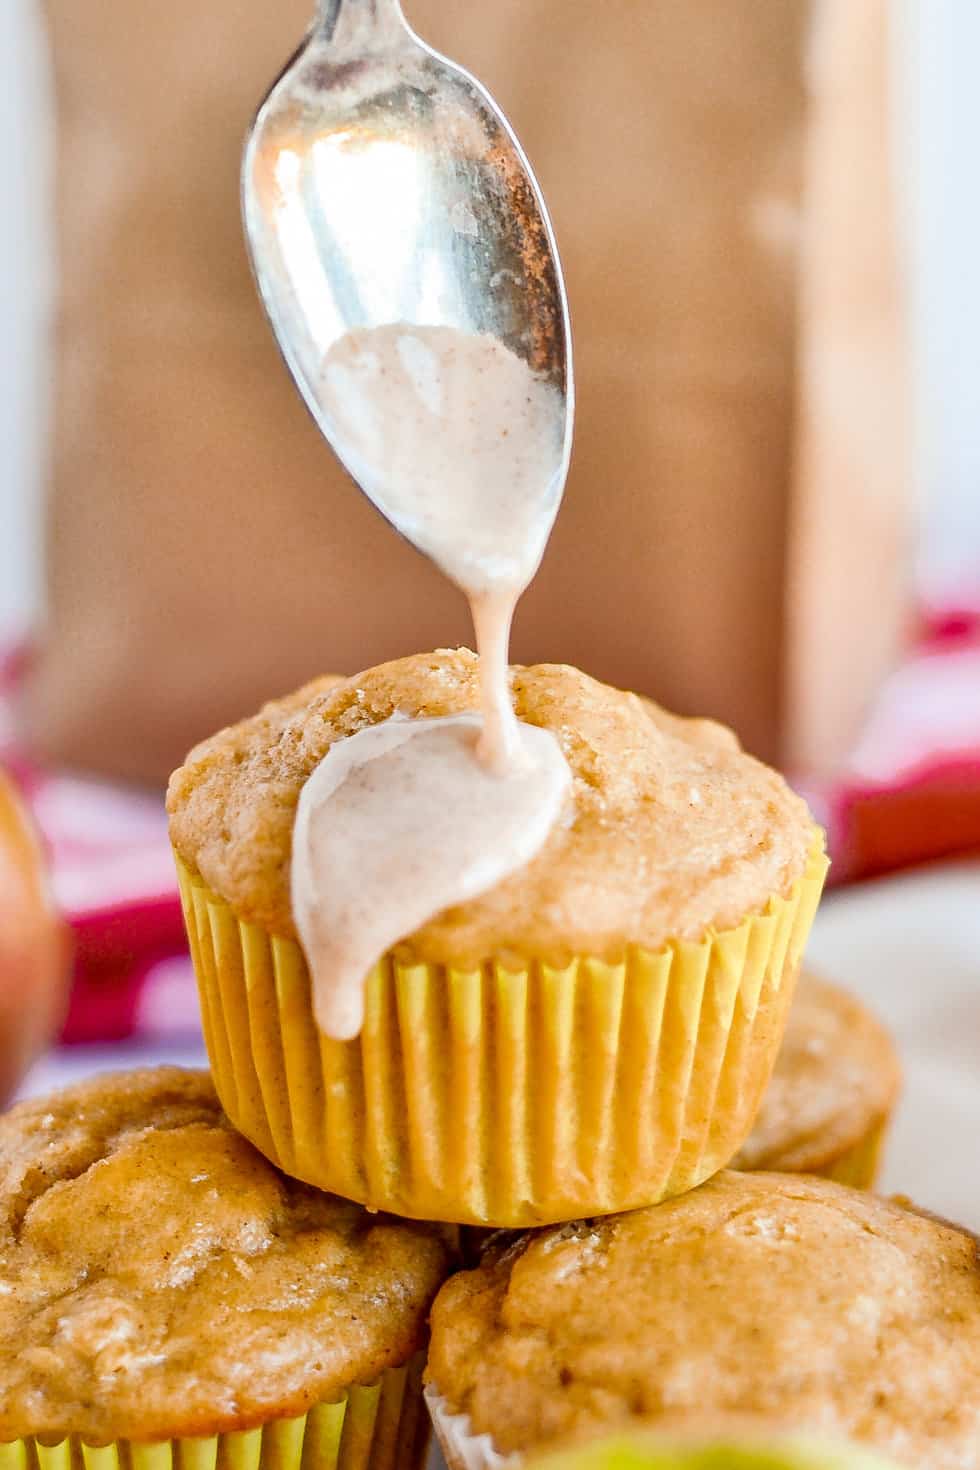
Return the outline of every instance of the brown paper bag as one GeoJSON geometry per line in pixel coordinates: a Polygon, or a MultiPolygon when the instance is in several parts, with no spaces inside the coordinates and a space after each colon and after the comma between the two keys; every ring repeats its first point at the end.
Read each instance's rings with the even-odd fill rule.
{"type": "Polygon", "coordinates": [[[913,546],[912,411],[900,242],[896,221],[899,209],[893,101],[888,64],[894,45],[888,0],[825,0],[816,15],[808,62],[809,120],[804,158],[805,193],[799,260],[796,420],[786,588],[787,639],[784,663],[783,755],[798,768],[827,769],[852,741],[878,686],[897,658],[907,630],[913,546]]]}
{"type": "MultiPolygon", "coordinates": [[[[805,167],[815,157],[805,69],[810,8],[803,0],[608,0],[603,6],[522,0],[417,0],[406,7],[421,33],[481,75],[509,113],[537,169],[553,212],[572,302],[579,395],[576,446],[567,499],[540,576],[518,615],[514,658],[566,660],[679,707],[732,721],[749,745],[772,757],[794,724],[783,698],[812,705],[807,663],[826,689],[825,611],[806,540],[832,565],[840,522],[817,529],[808,509],[793,504],[794,464],[810,500],[837,477],[835,507],[871,467],[819,444],[838,427],[799,403],[800,369],[825,298],[804,293],[800,268],[820,254],[803,246],[805,167]],[[787,575],[795,566],[793,644],[787,645],[787,575]],[[800,651],[788,682],[787,647],[800,651]]],[[[307,22],[307,3],[253,6],[238,0],[144,8],[112,0],[46,0],[59,103],[58,211],[62,285],[57,338],[57,423],[51,473],[48,616],[32,691],[33,729],[55,757],[123,776],[159,781],[194,739],[319,670],[353,670],[389,656],[471,638],[462,600],[362,502],[309,422],[272,343],[246,268],[236,200],[240,143],[253,108],[307,22]]],[[[891,245],[880,189],[882,89],[875,85],[856,134],[833,140],[846,154],[850,186],[835,264],[891,245]]],[[[865,49],[881,52],[882,24],[878,0],[852,0],[866,20],[865,49]]],[[[861,309],[895,322],[899,301],[891,278],[861,309]]],[[[870,340],[857,376],[884,395],[881,354],[870,340]]],[[[874,474],[888,503],[904,466],[880,459],[874,474]]],[[[877,657],[856,669],[857,704],[877,657]]],[[[829,729],[839,732],[851,712],[835,707],[829,729]]],[[[862,547],[852,544],[849,571],[862,565],[862,547]]]]}

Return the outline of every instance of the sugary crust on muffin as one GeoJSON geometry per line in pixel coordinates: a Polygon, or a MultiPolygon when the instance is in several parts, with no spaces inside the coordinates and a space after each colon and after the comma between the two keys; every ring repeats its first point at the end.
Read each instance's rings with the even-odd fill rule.
{"type": "Polygon", "coordinates": [[[477,1270],[457,1275],[441,1290],[433,1311],[428,1380],[453,1411],[468,1414],[474,1434],[489,1433],[503,1454],[545,1445],[645,1418],[682,1414],[753,1413],[867,1443],[911,1465],[938,1470],[965,1470],[980,1463],[980,1260],[977,1240],[966,1232],[856,1190],[801,1176],[728,1172],[682,1198],[651,1208],[494,1242],[477,1270]]]}
{"type": "Polygon", "coordinates": [[[901,1068],[896,1048],[888,1031],[856,998],[840,988],[805,973],[801,976],[775,1071],[751,1136],[732,1166],[743,1169],[823,1174],[886,1123],[896,1104],[901,1085],[901,1068]]]}
{"type": "Polygon", "coordinates": [[[0,1120],[0,1442],[27,1435],[81,1435],[90,1443],[207,1435],[297,1414],[408,1359],[425,1344],[428,1307],[451,1262],[447,1242],[437,1227],[402,1223],[311,1189],[284,1177],[229,1127],[206,1074],[167,1068],[101,1078],[16,1107],[0,1120]]]}
{"type": "MultiPolygon", "coordinates": [[[[512,670],[513,694],[520,718],[555,732],[575,778],[565,814],[531,864],[473,902],[446,911],[405,941],[407,951],[425,960],[456,963],[508,952],[557,958],[571,951],[609,955],[632,943],[655,949],[670,939],[700,939],[709,927],[729,928],[789,890],[803,871],[817,834],[804,804],[776,773],[742,752],[730,732],[707,721],[684,722],[632,694],[614,690],[567,666],[544,665],[512,670]]],[[[203,742],[172,777],[168,798],[172,841],[181,857],[242,919],[294,938],[289,896],[291,833],[300,790],[333,742],[396,713],[430,717],[475,709],[479,703],[476,655],[459,649],[401,659],[342,682],[322,681],[203,742]]]]}

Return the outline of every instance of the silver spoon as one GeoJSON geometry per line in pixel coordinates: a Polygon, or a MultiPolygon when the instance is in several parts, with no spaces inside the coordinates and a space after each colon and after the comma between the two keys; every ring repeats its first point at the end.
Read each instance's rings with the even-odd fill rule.
{"type": "Polygon", "coordinates": [[[573,421],[573,379],[567,302],[553,233],[539,187],[515,135],[490,95],[472,76],[425,45],[407,25],[398,0],[323,0],[304,44],[265,98],[246,143],[242,181],[244,225],[256,281],[284,357],[318,426],[349,470],[343,435],[319,390],[323,359],[333,343],[353,329],[387,325],[444,326],[494,336],[561,391],[566,428],[551,482],[560,491],[567,472],[573,421]]]}

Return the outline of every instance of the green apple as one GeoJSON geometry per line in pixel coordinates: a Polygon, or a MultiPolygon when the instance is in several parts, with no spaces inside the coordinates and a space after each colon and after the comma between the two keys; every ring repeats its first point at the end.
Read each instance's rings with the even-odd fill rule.
{"type": "Polygon", "coordinates": [[[879,1457],[863,1449],[835,1444],[823,1445],[815,1439],[790,1437],[761,1442],[754,1438],[736,1439],[729,1435],[711,1439],[665,1437],[636,1432],[602,1440],[586,1447],[568,1450],[528,1462],[527,1470],[896,1470],[879,1457]]]}

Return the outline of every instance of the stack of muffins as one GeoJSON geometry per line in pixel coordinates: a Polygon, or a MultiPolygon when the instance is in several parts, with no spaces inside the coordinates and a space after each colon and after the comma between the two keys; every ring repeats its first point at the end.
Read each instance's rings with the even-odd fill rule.
{"type": "Polygon", "coordinates": [[[551,1468],[872,1465],[793,1441],[800,1429],[867,1444],[910,1466],[980,1468],[980,1268],[968,1234],[847,1186],[870,1186],[899,1079],[890,1040],[851,998],[807,976],[789,1011],[826,867],[822,838],[800,799],[717,725],[680,719],[565,667],[515,669],[512,686],[518,717],[554,731],[574,774],[567,812],[532,863],[479,899],[443,913],[384,957],[367,980],[366,1024],[356,1041],[335,1042],[319,1032],[288,898],[292,825],[301,788],[334,743],[393,714],[433,717],[478,708],[476,659],[460,650],[404,659],[345,681],[324,678],[199,746],[170,783],[171,826],[213,1077],[163,1070],[101,1080],[13,1110],[0,1125],[0,1470],[165,1470],[420,1470],[430,1409],[450,1470],[542,1463],[551,1468]],[[460,1248],[480,1252],[474,1269],[459,1270],[460,1248]]]}

